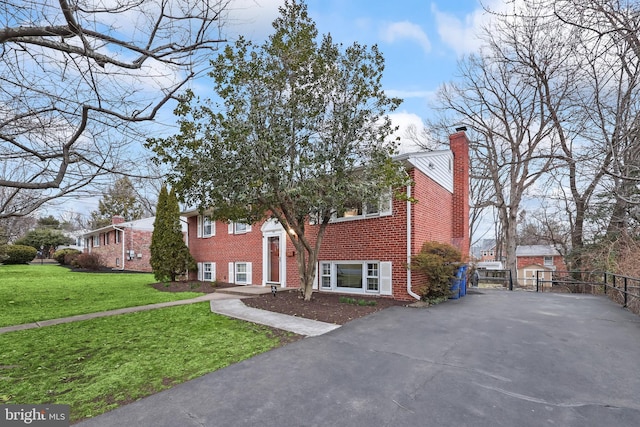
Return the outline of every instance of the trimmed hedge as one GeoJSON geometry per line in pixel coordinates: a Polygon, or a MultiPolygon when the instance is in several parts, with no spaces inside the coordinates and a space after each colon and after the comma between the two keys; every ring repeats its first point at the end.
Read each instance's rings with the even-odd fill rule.
{"type": "Polygon", "coordinates": [[[436,242],[426,242],[422,247],[420,252],[412,257],[410,268],[420,273],[419,275],[424,279],[416,286],[423,300],[433,300],[451,296],[451,280],[454,276],[456,270],[461,263],[462,259],[461,253],[452,245],[436,242]]]}
{"type": "Polygon", "coordinates": [[[67,248],[59,250],[54,253],[53,257],[59,264],[64,265],[71,265],[73,261],[78,255],[82,254],[82,252],[76,249],[67,248]]]}
{"type": "Polygon", "coordinates": [[[6,248],[6,252],[7,258],[2,262],[5,264],[27,264],[33,260],[37,254],[37,250],[31,246],[19,245],[8,245],[6,248]]]}
{"type": "Polygon", "coordinates": [[[95,254],[81,253],[72,261],[72,266],[77,268],[90,270],[94,271],[101,270],[102,264],[99,256],[95,254]]]}

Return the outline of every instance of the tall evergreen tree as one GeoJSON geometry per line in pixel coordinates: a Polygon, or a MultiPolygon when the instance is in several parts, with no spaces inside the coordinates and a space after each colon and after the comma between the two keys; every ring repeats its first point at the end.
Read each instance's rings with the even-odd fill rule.
{"type": "Polygon", "coordinates": [[[120,215],[127,221],[137,220],[142,218],[144,212],[144,208],[139,200],[134,187],[131,181],[128,177],[124,177],[117,180],[114,184],[103,196],[99,203],[98,210],[91,213],[91,228],[95,229],[103,227],[111,224],[113,216],[120,215]]]}
{"type": "Polygon", "coordinates": [[[183,238],[178,201],[174,191],[167,192],[166,186],[163,186],[160,192],[156,209],[156,215],[150,248],[151,256],[150,261],[156,280],[161,281],[175,281],[177,277],[191,269],[195,269],[195,262],[186,245],[183,238]]]}

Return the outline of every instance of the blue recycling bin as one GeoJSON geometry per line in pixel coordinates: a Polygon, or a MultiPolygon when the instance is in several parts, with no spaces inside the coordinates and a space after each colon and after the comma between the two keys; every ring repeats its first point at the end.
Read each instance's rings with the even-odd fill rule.
{"type": "Polygon", "coordinates": [[[466,295],[467,281],[466,273],[468,266],[464,265],[459,267],[456,271],[455,276],[451,281],[451,288],[450,286],[451,294],[450,299],[458,299],[466,295]]]}
{"type": "Polygon", "coordinates": [[[459,299],[460,297],[460,279],[456,277],[455,277],[451,279],[451,285],[450,289],[451,293],[449,299],[459,299]]]}
{"type": "Polygon", "coordinates": [[[458,276],[460,280],[460,296],[464,296],[466,295],[467,287],[467,272],[468,266],[464,265],[458,268],[458,276]]]}

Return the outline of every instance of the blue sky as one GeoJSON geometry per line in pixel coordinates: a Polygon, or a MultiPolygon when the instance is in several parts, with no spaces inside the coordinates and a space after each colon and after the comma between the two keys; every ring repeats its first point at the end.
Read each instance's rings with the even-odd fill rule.
{"type": "MultiPolygon", "coordinates": [[[[431,115],[434,95],[440,85],[452,79],[456,71],[456,62],[464,55],[477,51],[480,44],[477,35],[479,29],[491,17],[484,11],[480,0],[438,0],[432,1],[402,0],[394,2],[374,0],[307,0],[309,13],[316,23],[319,33],[330,33],[335,41],[348,45],[355,41],[367,45],[377,44],[386,59],[384,78],[385,91],[390,95],[402,98],[404,102],[392,116],[393,122],[403,128],[410,124],[420,126],[423,120],[431,115]]],[[[235,0],[230,11],[231,20],[224,31],[231,41],[240,34],[260,44],[272,31],[271,22],[278,16],[278,6],[283,4],[285,0],[235,0]]],[[[502,4],[503,0],[482,0],[483,4],[495,8],[502,4]]],[[[411,144],[405,144],[402,151],[411,151],[411,144]]]]}
{"type": "MultiPolygon", "coordinates": [[[[481,3],[497,9],[507,0],[400,0],[395,2],[375,0],[307,0],[309,12],[316,23],[319,34],[331,33],[334,41],[347,45],[356,42],[367,45],[377,44],[386,61],[384,76],[385,91],[390,95],[404,99],[403,103],[392,115],[393,124],[400,126],[398,136],[403,137],[407,125],[422,127],[422,121],[433,114],[431,107],[434,95],[440,85],[454,78],[457,60],[462,56],[479,50],[478,30],[490,17],[482,8],[481,3]]],[[[233,0],[222,33],[231,42],[240,34],[260,45],[272,32],[272,22],[278,15],[278,7],[284,4],[284,0],[233,0]]],[[[156,130],[164,133],[176,124],[171,108],[165,108],[156,124],[156,130]],[[160,123],[166,124],[170,128],[162,127],[160,123]]],[[[70,207],[69,200],[65,204],[65,208],[86,214],[97,208],[97,198],[75,202],[75,209],[70,207]]],[[[410,142],[404,139],[400,148],[402,152],[412,151],[417,148],[410,142]]],[[[193,83],[194,88],[204,89],[209,84],[204,79],[193,83]]]]}

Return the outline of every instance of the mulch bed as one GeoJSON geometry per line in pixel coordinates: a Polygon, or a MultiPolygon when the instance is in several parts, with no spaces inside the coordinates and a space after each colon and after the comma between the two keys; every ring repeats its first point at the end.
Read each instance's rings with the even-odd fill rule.
{"type": "Polygon", "coordinates": [[[247,306],[315,320],[342,325],[354,319],[394,306],[404,306],[408,302],[397,301],[389,298],[369,297],[354,295],[342,295],[331,293],[314,292],[311,301],[304,301],[298,290],[280,290],[275,297],[271,293],[252,298],[242,299],[247,306]],[[339,297],[345,297],[355,300],[356,304],[341,302],[339,297]],[[357,304],[360,301],[374,301],[375,305],[364,306],[357,304]]]}
{"type": "MultiPolygon", "coordinates": [[[[244,304],[250,307],[341,325],[358,318],[392,306],[404,306],[408,303],[387,298],[353,295],[345,295],[322,292],[314,292],[311,301],[304,301],[296,288],[290,290],[279,290],[275,297],[270,293],[243,299],[244,304]],[[340,302],[341,297],[350,299],[352,303],[340,302]],[[358,305],[368,303],[373,305],[358,305]]],[[[191,292],[212,293],[219,289],[239,286],[234,284],[219,282],[187,281],[160,283],[151,284],[156,290],[164,292],[191,292]]]]}

